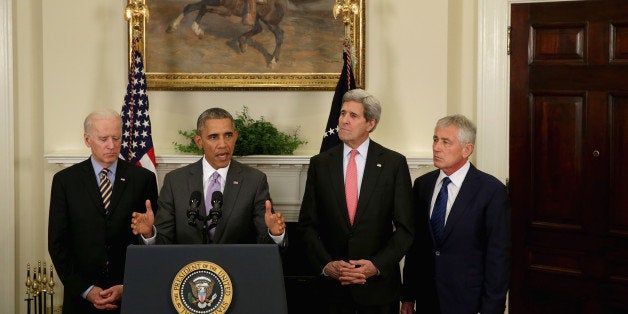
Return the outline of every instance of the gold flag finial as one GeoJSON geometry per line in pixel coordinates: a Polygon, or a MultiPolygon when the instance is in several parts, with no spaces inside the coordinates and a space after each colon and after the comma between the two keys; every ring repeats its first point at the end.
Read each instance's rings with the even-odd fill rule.
{"type": "Polygon", "coordinates": [[[359,12],[359,6],[355,0],[336,0],[333,9],[333,13],[334,19],[337,19],[339,15],[342,15],[342,20],[345,27],[345,38],[351,38],[351,30],[353,26],[353,21],[355,17],[359,12]]]}
{"type": "Polygon", "coordinates": [[[129,64],[132,62],[131,57],[131,53],[134,48],[144,55],[144,46],[145,40],[143,37],[146,22],[149,20],[149,11],[148,7],[145,3],[145,0],[129,0],[125,8],[124,15],[125,19],[128,23],[129,49],[129,64]]]}

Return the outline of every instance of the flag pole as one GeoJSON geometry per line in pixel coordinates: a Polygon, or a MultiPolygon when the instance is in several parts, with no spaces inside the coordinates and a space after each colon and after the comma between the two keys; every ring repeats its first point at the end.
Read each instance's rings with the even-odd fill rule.
{"type": "Polygon", "coordinates": [[[355,80],[353,74],[355,55],[352,43],[352,33],[354,16],[359,13],[359,7],[354,0],[336,0],[333,10],[333,15],[336,20],[341,14],[345,32],[342,57],[343,61],[343,65],[335,91],[333,98],[327,123],[323,135],[320,151],[321,153],[337,145],[341,142],[338,136],[338,122],[342,105],[342,97],[348,91],[356,88],[355,80]]]}
{"type": "MultiPolygon", "coordinates": [[[[128,60],[129,68],[131,67],[133,62],[132,57],[132,52],[135,48],[143,57],[145,54],[144,48],[145,46],[145,38],[144,36],[146,23],[149,19],[149,11],[148,7],[145,3],[145,0],[128,0],[124,13],[125,19],[128,23],[128,38],[129,42],[128,49],[128,60]]],[[[147,66],[145,62],[143,66],[147,66]]]]}
{"type": "Polygon", "coordinates": [[[152,130],[149,112],[149,103],[148,99],[144,57],[145,46],[144,29],[149,17],[149,10],[143,0],[129,0],[125,10],[125,18],[128,22],[129,48],[128,81],[127,90],[121,112],[122,122],[122,139],[121,156],[124,160],[150,170],[157,176],[155,152],[152,139],[152,130]]]}

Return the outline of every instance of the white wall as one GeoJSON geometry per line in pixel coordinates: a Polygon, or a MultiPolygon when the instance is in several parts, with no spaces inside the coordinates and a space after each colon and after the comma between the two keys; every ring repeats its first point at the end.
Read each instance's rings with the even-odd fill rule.
{"type": "MultiPolygon", "coordinates": [[[[53,1],[22,0],[13,2],[14,71],[15,189],[15,265],[15,305],[19,312],[26,312],[23,300],[25,265],[47,257],[47,215],[51,178],[60,168],[45,161],[43,155],[58,153],[85,156],[89,154],[82,142],[82,120],[87,113],[98,107],[109,107],[120,110],[126,89],[127,51],[126,23],[122,14],[127,1],[96,0],[84,1],[62,0],[53,1]]],[[[375,140],[410,157],[430,157],[433,125],[438,118],[450,113],[461,112],[475,120],[476,22],[476,1],[455,0],[443,1],[400,1],[366,0],[366,88],[382,101],[384,107],[381,124],[373,135],[375,140]]],[[[198,91],[190,92],[149,91],[154,142],[157,155],[173,154],[172,141],[181,141],[176,130],[193,128],[198,113],[211,106],[220,106],[234,112],[246,104],[253,116],[262,115],[281,129],[289,129],[298,125],[309,143],[296,151],[297,155],[312,155],[318,151],[322,129],[325,125],[333,91],[198,91]]],[[[2,312],[13,307],[2,304],[2,312]]]]}

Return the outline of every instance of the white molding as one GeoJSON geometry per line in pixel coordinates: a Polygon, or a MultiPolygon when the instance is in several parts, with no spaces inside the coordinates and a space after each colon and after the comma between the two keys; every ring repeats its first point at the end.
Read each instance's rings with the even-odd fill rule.
{"type": "Polygon", "coordinates": [[[0,180],[4,183],[0,193],[0,214],[2,218],[0,224],[0,246],[2,250],[0,257],[0,302],[2,306],[2,311],[8,313],[17,313],[16,298],[16,289],[17,285],[15,281],[16,267],[16,252],[15,245],[16,241],[15,214],[14,161],[14,136],[13,87],[12,22],[12,0],[0,0],[0,76],[0,124],[0,180]]]}
{"type": "Polygon", "coordinates": [[[478,48],[477,108],[477,120],[478,132],[476,141],[478,148],[476,157],[478,168],[492,174],[504,182],[508,176],[509,146],[509,58],[506,51],[507,43],[507,29],[509,17],[509,5],[507,0],[478,0],[478,48]]]}

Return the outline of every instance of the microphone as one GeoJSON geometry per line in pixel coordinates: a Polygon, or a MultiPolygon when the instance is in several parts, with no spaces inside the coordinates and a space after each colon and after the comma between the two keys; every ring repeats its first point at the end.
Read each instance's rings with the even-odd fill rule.
{"type": "Polygon", "coordinates": [[[189,202],[189,208],[187,211],[188,225],[193,226],[197,225],[196,224],[197,219],[199,215],[198,210],[202,197],[202,193],[198,191],[195,191],[191,193],[191,194],[189,202]]]}
{"type": "Polygon", "coordinates": [[[212,208],[209,213],[209,215],[211,219],[211,225],[216,226],[218,221],[221,217],[222,216],[222,212],[221,207],[223,203],[223,194],[219,191],[215,191],[212,195],[212,201],[211,199],[212,208]]]}

